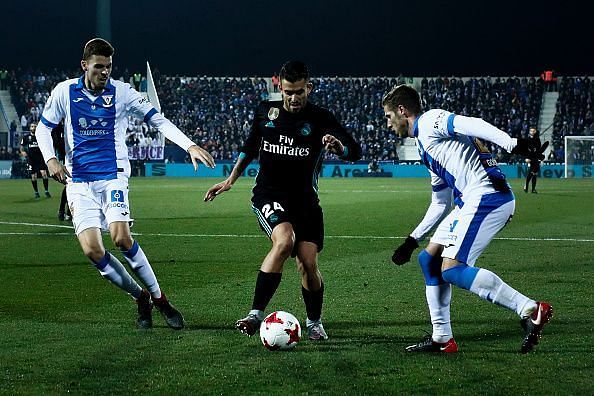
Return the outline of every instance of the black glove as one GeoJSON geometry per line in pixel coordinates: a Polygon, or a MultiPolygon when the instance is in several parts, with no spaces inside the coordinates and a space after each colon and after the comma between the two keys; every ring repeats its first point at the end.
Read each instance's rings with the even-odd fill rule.
{"type": "Polygon", "coordinates": [[[392,256],[392,262],[397,265],[403,265],[409,261],[413,252],[419,245],[417,241],[412,236],[408,236],[404,242],[395,250],[392,256]]]}
{"type": "Polygon", "coordinates": [[[517,138],[517,145],[512,151],[513,154],[517,154],[528,158],[537,160],[542,161],[546,157],[542,153],[539,147],[533,143],[537,143],[533,139],[529,139],[517,138]]]}

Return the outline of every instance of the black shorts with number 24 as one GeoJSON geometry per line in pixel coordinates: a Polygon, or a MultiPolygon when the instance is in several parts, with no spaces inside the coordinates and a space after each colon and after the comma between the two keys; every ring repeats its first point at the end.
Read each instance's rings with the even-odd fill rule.
{"type": "Polygon", "coordinates": [[[316,243],[318,253],[323,249],[324,234],[323,213],[319,203],[308,199],[301,199],[292,197],[257,194],[252,197],[252,210],[256,214],[261,229],[270,237],[275,226],[284,222],[291,222],[295,235],[295,248],[292,254],[293,258],[295,256],[297,243],[303,241],[316,243]]]}

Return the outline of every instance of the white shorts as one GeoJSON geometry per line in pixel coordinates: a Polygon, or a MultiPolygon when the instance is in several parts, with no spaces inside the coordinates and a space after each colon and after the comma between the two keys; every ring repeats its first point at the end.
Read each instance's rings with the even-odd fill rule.
{"type": "Polygon", "coordinates": [[[515,200],[512,192],[504,193],[499,192],[488,194],[464,200],[464,204],[461,208],[457,206],[452,211],[439,225],[430,241],[444,246],[442,257],[453,259],[473,267],[475,262],[498,232],[510,221],[515,209],[515,200]]]}
{"type": "Polygon", "coordinates": [[[111,180],[105,180],[90,182],[83,182],[69,183],[67,186],[67,195],[68,201],[72,214],[72,219],[75,229],[76,236],[88,228],[98,228],[104,231],[108,230],[111,223],[118,221],[128,222],[132,220],[130,216],[128,189],[128,178],[124,175],[117,174],[119,178],[111,180]]]}

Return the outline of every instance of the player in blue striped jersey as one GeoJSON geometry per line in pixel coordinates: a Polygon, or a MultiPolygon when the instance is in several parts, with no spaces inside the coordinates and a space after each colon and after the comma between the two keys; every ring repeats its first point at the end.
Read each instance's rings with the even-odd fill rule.
{"type": "Polygon", "coordinates": [[[542,329],[552,316],[553,310],[549,303],[535,301],[519,293],[491,271],[474,266],[477,259],[495,236],[509,221],[513,215],[515,207],[515,198],[505,177],[490,154],[483,141],[492,142],[508,151],[528,157],[540,156],[540,150],[524,139],[515,139],[481,119],[456,115],[445,110],[433,109],[423,113],[418,92],[409,86],[399,85],[388,92],[383,99],[384,111],[388,126],[401,136],[415,138],[421,159],[430,171],[433,190],[432,202],[425,217],[418,227],[394,253],[393,260],[396,264],[403,264],[408,261],[418,243],[432,228],[437,227],[428,245],[419,255],[419,262],[426,281],[426,295],[433,327],[433,335],[420,343],[409,346],[406,351],[456,352],[458,347],[453,337],[450,321],[451,284],[470,291],[486,300],[514,311],[520,316],[525,335],[521,348],[521,353],[528,353],[538,342],[542,329]],[[455,206],[451,211],[449,200],[452,195],[455,206]]]}
{"type": "Polygon", "coordinates": [[[139,314],[137,324],[138,328],[152,328],[152,304],[161,312],[170,328],[181,329],[184,325],[183,316],[167,299],[161,289],[149,261],[137,242],[131,236],[129,225],[131,220],[128,192],[128,179],[130,175],[130,166],[125,139],[129,115],[142,118],[160,131],[169,139],[188,152],[195,167],[198,160],[210,167],[214,167],[214,161],[208,152],[196,145],[128,84],[110,78],[114,48],[106,41],[96,37],[85,44],[81,66],[84,72],[81,77],[64,81],[56,86],[47,101],[37,131],[39,144],[51,176],[59,182],[67,184],[67,194],[76,235],[85,254],[94,264],[102,276],[131,295],[137,301],[139,314]],[[109,230],[113,242],[121,251],[126,261],[147,289],[142,288],[127,271],[117,258],[105,250],[101,236],[101,230],[109,230]],[[51,131],[64,118],[65,140],[65,165],[57,161],[52,143],[51,131]]]}

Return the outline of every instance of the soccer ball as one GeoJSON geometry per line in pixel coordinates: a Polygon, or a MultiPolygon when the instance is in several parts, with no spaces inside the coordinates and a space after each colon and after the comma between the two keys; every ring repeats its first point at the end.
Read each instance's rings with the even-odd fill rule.
{"type": "Polygon", "coordinates": [[[260,337],[263,344],[268,350],[288,350],[294,348],[301,338],[301,327],[297,319],[290,313],[282,311],[275,311],[268,315],[261,324],[260,329],[260,337]]]}

